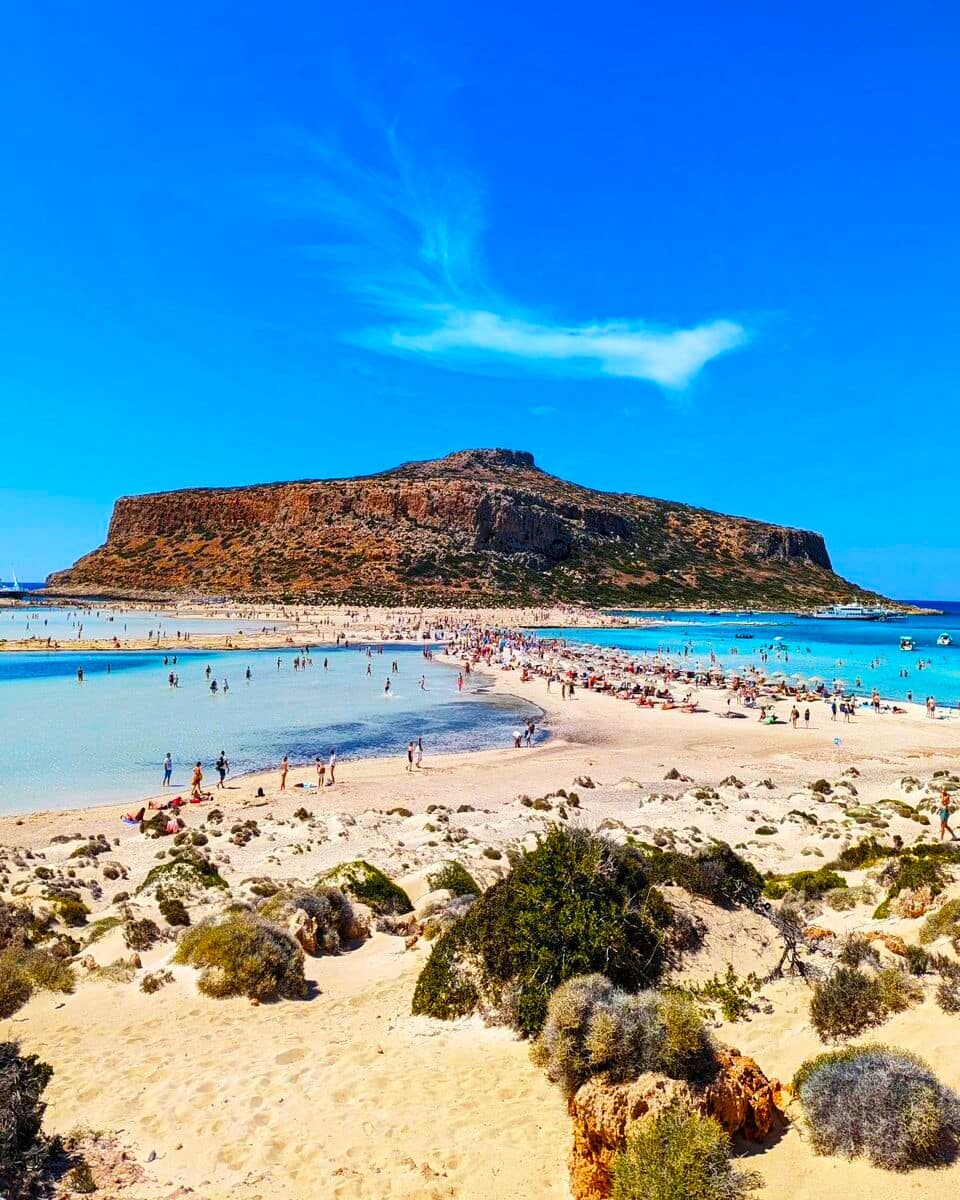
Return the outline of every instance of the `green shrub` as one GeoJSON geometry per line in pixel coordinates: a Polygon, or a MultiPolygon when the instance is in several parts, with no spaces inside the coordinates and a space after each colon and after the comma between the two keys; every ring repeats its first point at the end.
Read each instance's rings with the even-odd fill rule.
{"type": "Polygon", "coordinates": [[[40,1132],[45,1107],[40,1098],[52,1074],[51,1068],[33,1055],[21,1056],[17,1042],[0,1042],[0,1195],[11,1200],[28,1195],[41,1172],[49,1153],[49,1145],[40,1132]]]}
{"type": "Polygon", "coordinates": [[[173,982],[174,976],[168,969],[145,973],[140,982],[140,990],[146,994],[154,994],[169,983],[173,982]]]}
{"type": "Polygon", "coordinates": [[[730,1140],[718,1121],[674,1106],[657,1116],[647,1116],[634,1125],[627,1136],[625,1149],[615,1156],[612,1165],[612,1200],[739,1200],[748,1196],[758,1184],[757,1176],[735,1172],[729,1160],[730,1140]]]}
{"type": "Polygon", "coordinates": [[[11,948],[21,948],[33,945],[43,931],[37,918],[31,908],[26,905],[8,903],[0,898],[0,953],[11,948]]]}
{"type": "Polygon", "coordinates": [[[149,950],[161,936],[159,927],[152,919],[144,918],[145,919],[127,921],[123,927],[123,933],[124,941],[128,949],[139,952],[149,950]]]}
{"type": "Polygon", "coordinates": [[[21,967],[13,965],[12,960],[5,956],[0,961],[0,1019],[5,1019],[13,1015],[29,1001],[33,992],[33,985],[25,970],[21,967]]]}
{"type": "Polygon", "coordinates": [[[815,871],[806,870],[789,875],[769,877],[764,885],[764,894],[770,899],[781,899],[790,892],[796,893],[808,900],[821,898],[828,891],[847,888],[847,881],[827,867],[822,867],[815,871]]]}
{"type": "Polygon", "coordinates": [[[960,1099],[940,1083],[922,1060],[911,1054],[881,1046],[863,1046],[823,1054],[803,1064],[792,1084],[805,1110],[814,1151],[823,1154],[838,1154],[847,1157],[865,1156],[876,1166],[897,1170],[939,1161],[950,1154],[960,1127],[960,1099]]]}
{"type": "Polygon", "coordinates": [[[891,900],[902,891],[929,887],[933,895],[939,894],[945,885],[946,879],[942,866],[931,857],[904,855],[898,861],[887,898],[891,900]]]}
{"type": "Polygon", "coordinates": [[[111,915],[96,920],[89,924],[83,945],[89,947],[101,939],[110,931],[123,923],[121,916],[111,915]]]}
{"type": "Polygon", "coordinates": [[[920,944],[927,945],[941,937],[947,937],[953,940],[960,938],[960,898],[948,901],[940,908],[928,914],[920,928],[919,938],[920,944]]]}
{"type": "Polygon", "coordinates": [[[846,887],[830,889],[823,893],[821,899],[828,907],[835,911],[849,911],[868,900],[870,895],[866,888],[846,887]]]}
{"type": "Polygon", "coordinates": [[[136,891],[139,895],[156,888],[155,894],[173,898],[200,895],[211,889],[228,890],[228,886],[216,867],[202,852],[191,847],[184,847],[171,853],[170,859],[160,863],[151,869],[136,891]]]}
{"type": "Polygon", "coordinates": [[[59,898],[54,903],[55,910],[60,920],[69,928],[74,928],[86,925],[89,909],[82,901],[70,898],[59,898]]]}
{"type": "Polygon", "coordinates": [[[169,926],[189,926],[191,922],[190,914],[182,900],[175,897],[162,896],[159,900],[159,912],[169,926]]]}
{"type": "Polygon", "coordinates": [[[841,965],[829,976],[815,985],[810,1005],[810,1021],[822,1039],[829,1040],[853,1036],[883,1020],[884,1011],[880,989],[875,978],[858,968],[841,965]]]}
{"type": "Polygon", "coordinates": [[[181,936],[174,960],[200,969],[199,989],[207,996],[218,997],[245,996],[260,1000],[281,998],[302,999],[307,991],[303,970],[304,959],[302,951],[293,938],[280,928],[249,913],[240,913],[219,919],[209,919],[184,931],[181,936]]]}
{"type": "Polygon", "coordinates": [[[846,938],[840,949],[839,961],[845,965],[852,967],[857,967],[866,964],[876,967],[880,966],[880,955],[872,943],[859,936],[852,934],[846,938]]]}
{"type": "Polygon", "coordinates": [[[530,1051],[535,1063],[545,1069],[548,1077],[570,1095],[591,1075],[604,1071],[612,1081],[628,1080],[646,1071],[657,1071],[675,1078],[708,1078],[715,1073],[715,1053],[700,1014],[692,1000],[679,994],[661,994],[651,990],[633,994],[616,989],[604,975],[579,976],[560,985],[550,998],[545,1023],[530,1051]]]}
{"type": "Polygon", "coordinates": [[[672,917],[670,907],[650,884],[646,864],[640,854],[584,831],[555,826],[544,834],[535,850],[520,855],[510,872],[480,897],[465,916],[438,939],[418,980],[413,999],[413,1013],[445,1018],[463,1015],[479,1007],[490,1009],[527,1036],[537,1033],[545,1020],[548,1000],[554,989],[571,977],[603,971],[614,985],[633,991],[656,982],[664,962],[666,933],[672,917]]]}
{"type": "Polygon", "coordinates": [[[10,963],[11,969],[15,968],[23,971],[33,986],[42,990],[66,994],[73,992],[75,984],[75,975],[72,967],[65,961],[42,949],[28,949],[17,952],[13,950],[0,959],[0,973],[4,969],[2,965],[4,958],[10,963]]]}
{"type": "Polygon", "coordinates": [[[649,858],[649,879],[654,884],[675,884],[693,894],[702,896],[719,905],[741,904],[751,906],[759,900],[764,888],[763,878],[753,865],[738,855],[725,843],[718,842],[691,855],[675,851],[660,851],[655,847],[645,848],[649,858]]]}
{"type": "Polygon", "coordinates": [[[744,978],[739,977],[731,964],[727,964],[725,976],[717,974],[701,983],[688,986],[682,990],[701,1003],[711,1008],[715,1006],[719,1007],[724,1020],[733,1022],[743,1019],[750,1010],[752,997],[761,987],[761,981],[753,972],[744,978]]]}
{"type": "Polygon", "coordinates": [[[445,863],[435,872],[427,876],[427,880],[430,890],[448,890],[455,896],[473,895],[479,896],[482,890],[464,866],[457,861],[453,860],[445,863]]]}
{"type": "Polygon", "coordinates": [[[413,910],[413,906],[406,892],[396,884],[382,871],[362,859],[341,864],[321,874],[316,881],[318,886],[328,885],[339,889],[350,899],[368,905],[377,915],[406,913],[413,910]]]}
{"type": "Polygon", "coordinates": [[[886,968],[872,975],[856,966],[840,965],[826,978],[815,985],[810,1005],[810,1015],[813,1026],[824,1040],[836,1040],[853,1036],[874,1025],[881,1023],[892,1013],[905,1010],[922,997],[922,990],[909,974],[897,967],[886,968]]]}
{"type": "Polygon", "coordinates": [[[258,904],[257,911],[263,918],[280,925],[286,925],[296,910],[301,910],[316,922],[317,953],[336,954],[353,936],[355,917],[351,903],[339,889],[332,887],[323,887],[315,890],[300,888],[281,889],[258,904]]]}
{"type": "Polygon", "coordinates": [[[97,1186],[90,1167],[86,1160],[81,1160],[70,1172],[67,1180],[70,1191],[80,1194],[91,1194],[97,1191],[97,1186]]]}
{"type": "Polygon", "coordinates": [[[879,970],[876,978],[879,989],[884,1015],[904,1011],[923,998],[923,989],[910,974],[896,965],[879,970]]]}
{"type": "Polygon", "coordinates": [[[885,858],[897,855],[897,850],[883,845],[875,837],[870,836],[842,850],[835,860],[828,864],[829,868],[846,871],[853,871],[874,865],[885,858]]]}
{"type": "Polygon", "coordinates": [[[905,961],[909,972],[915,976],[921,976],[927,974],[933,967],[933,957],[920,946],[909,944],[906,947],[905,961]]]}

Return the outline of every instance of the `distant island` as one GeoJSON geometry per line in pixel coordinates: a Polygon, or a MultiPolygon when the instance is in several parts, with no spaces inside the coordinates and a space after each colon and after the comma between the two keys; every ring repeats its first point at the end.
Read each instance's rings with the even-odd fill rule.
{"type": "Polygon", "coordinates": [[[561,480],[539,469],[528,452],[477,448],[363,477],[274,483],[233,488],[197,488],[121,498],[116,502],[106,543],[46,580],[54,593],[125,598],[214,597],[311,602],[453,605],[566,603],[610,607],[693,607],[797,609],[850,600],[891,603],[837,576],[821,534],[630,494],[601,492],[561,480]]]}

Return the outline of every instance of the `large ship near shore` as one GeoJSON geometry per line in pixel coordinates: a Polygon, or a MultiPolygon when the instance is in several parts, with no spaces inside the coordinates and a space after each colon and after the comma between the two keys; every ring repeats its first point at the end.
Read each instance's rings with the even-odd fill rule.
{"type": "Polygon", "coordinates": [[[904,615],[898,611],[880,606],[871,606],[853,602],[845,604],[836,604],[815,610],[811,615],[813,618],[827,620],[885,621],[898,618],[904,615]]]}

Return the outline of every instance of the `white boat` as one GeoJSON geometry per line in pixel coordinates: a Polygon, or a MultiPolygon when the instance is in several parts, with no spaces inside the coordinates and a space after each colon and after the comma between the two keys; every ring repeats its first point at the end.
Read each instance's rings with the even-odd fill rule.
{"type": "Polygon", "coordinates": [[[15,572],[12,571],[12,584],[5,584],[0,579],[0,593],[11,593],[16,592],[18,593],[22,590],[17,579],[15,572]]]}
{"type": "Polygon", "coordinates": [[[868,607],[857,602],[847,604],[835,604],[829,607],[816,610],[811,616],[818,619],[839,620],[853,620],[870,621],[885,620],[898,615],[894,610],[886,609],[880,606],[868,607]]]}
{"type": "Polygon", "coordinates": [[[943,647],[949,647],[952,643],[952,639],[950,635],[946,633],[943,633],[937,637],[937,645],[943,647]]]}
{"type": "Polygon", "coordinates": [[[905,635],[900,638],[899,647],[901,651],[913,651],[915,648],[915,644],[912,637],[905,635]]]}

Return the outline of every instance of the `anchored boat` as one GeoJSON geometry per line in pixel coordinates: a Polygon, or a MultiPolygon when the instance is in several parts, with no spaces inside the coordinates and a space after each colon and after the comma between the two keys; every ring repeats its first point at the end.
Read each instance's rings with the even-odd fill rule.
{"type": "Polygon", "coordinates": [[[912,637],[905,635],[900,638],[899,647],[901,651],[913,651],[915,648],[915,644],[912,637]]]}
{"type": "Polygon", "coordinates": [[[947,633],[943,633],[937,637],[937,646],[947,647],[952,644],[952,637],[947,633]]]}

